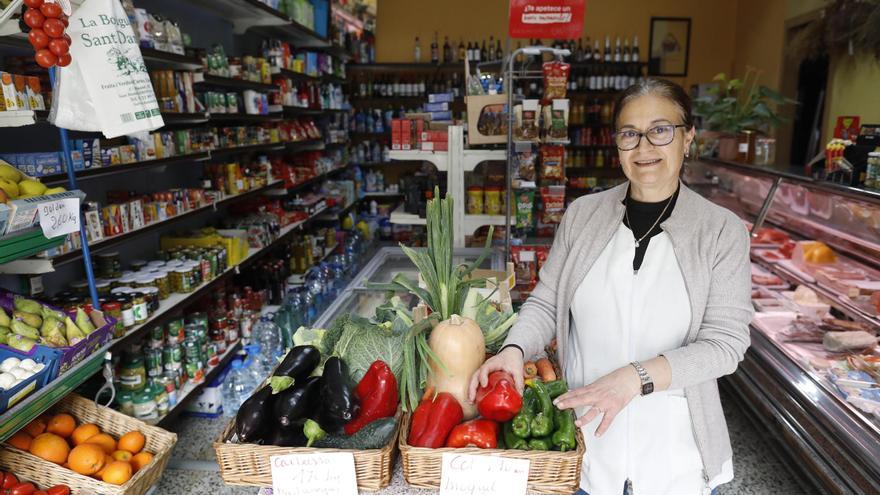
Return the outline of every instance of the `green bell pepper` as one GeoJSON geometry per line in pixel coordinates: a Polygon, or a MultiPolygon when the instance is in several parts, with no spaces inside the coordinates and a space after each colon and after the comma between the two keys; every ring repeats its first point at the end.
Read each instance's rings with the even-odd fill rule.
{"type": "Polygon", "coordinates": [[[544,383],[545,388],[546,388],[551,399],[555,399],[568,391],[568,387],[567,382],[563,379],[553,381],[544,383]]]}
{"type": "Polygon", "coordinates": [[[557,428],[552,437],[552,444],[562,452],[575,450],[576,446],[574,410],[560,410],[556,409],[556,420],[557,428]]]}
{"type": "Polygon", "coordinates": [[[511,421],[513,434],[522,439],[528,439],[531,434],[531,422],[534,417],[534,413],[537,400],[535,393],[531,388],[527,388],[524,392],[523,397],[523,404],[521,410],[511,421]]]}
{"type": "Polygon", "coordinates": [[[511,422],[507,422],[502,425],[502,431],[505,447],[508,449],[526,450],[529,448],[526,440],[518,436],[514,433],[512,420],[511,422]]]}
{"type": "Polygon", "coordinates": [[[548,436],[537,438],[529,439],[528,444],[529,450],[538,451],[544,451],[551,450],[552,448],[551,438],[548,436]]]}
{"type": "Polygon", "coordinates": [[[528,380],[528,385],[534,392],[537,399],[537,408],[540,412],[531,420],[531,437],[542,437],[552,435],[554,428],[554,423],[555,409],[546,387],[543,383],[537,380],[528,380]]]}

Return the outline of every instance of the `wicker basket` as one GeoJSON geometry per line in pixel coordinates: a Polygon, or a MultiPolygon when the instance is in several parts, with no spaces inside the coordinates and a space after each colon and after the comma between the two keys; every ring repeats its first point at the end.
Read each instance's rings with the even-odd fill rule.
{"type": "Polygon", "coordinates": [[[347,452],[353,453],[357,480],[357,485],[360,490],[377,491],[389,485],[393,474],[394,461],[397,449],[397,437],[401,429],[400,421],[401,413],[398,411],[398,426],[389,443],[380,449],[359,450],[341,449],[298,448],[232,443],[228,441],[233,436],[234,418],[229,424],[214,445],[222,479],[229,485],[272,487],[272,479],[270,458],[275,455],[347,452]]]}
{"type": "Polygon", "coordinates": [[[509,450],[468,448],[440,448],[434,449],[409,446],[406,441],[412,415],[407,414],[404,419],[399,437],[399,445],[403,467],[403,474],[408,484],[414,487],[436,489],[440,487],[443,454],[451,452],[478,455],[497,455],[517,459],[525,459],[530,461],[528,488],[531,492],[552,494],[573,493],[579,490],[582,460],[585,450],[585,444],[580,429],[576,429],[577,449],[569,452],[509,450]]]}
{"type": "Polygon", "coordinates": [[[106,407],[98,406],[92,401],[75,394],[69,394],[51,410],[55,413],[68,412],[81,423],[93,423],[99,426],[101,430],[117,438],[130,431],[140,431],[146,436],[146,444],[144,450],[154,454],[154,459],[151,464],[137,472],[129,481],[122,485],[114,485],[102,482],[90,477],[78,474],[66,468],[44,460],[26,452],[5,445],[0,448],[0,466],[13,472],[21,478],[35,483],[42,487],[64,484],[70,486],[72,495],[143,495],[157,482],[165,468],[177,439],[177,435],[156,427],[150,426],[138,420],[106,407]]]}

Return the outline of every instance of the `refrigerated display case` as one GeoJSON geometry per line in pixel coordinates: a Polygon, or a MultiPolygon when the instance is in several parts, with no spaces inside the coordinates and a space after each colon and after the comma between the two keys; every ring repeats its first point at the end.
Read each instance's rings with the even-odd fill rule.
{"type": "Polygon", "coordinates": [[[752,419],[810,483],[824,493],[880,493],[880,354],[875,336],[880,328],[880,193],[820,181],[788,169],[768,168],[704,159],[688,165],[684,180],[701,195],[737,213],[752,230],[753,298],[757,313],[751,325],[752,344],[737,372],[722,382],[722,386],[746,405],[752,419]],[[867,332],[867,342],[855,343],[863,348],[833,353],[837,342],[853,336],[848,332],[867,332]],[[829,247],[832,254],[808,241],[819,241],[829,247]],[[810,256],[813,249],[823,250],[822,256],[810,256]]]}

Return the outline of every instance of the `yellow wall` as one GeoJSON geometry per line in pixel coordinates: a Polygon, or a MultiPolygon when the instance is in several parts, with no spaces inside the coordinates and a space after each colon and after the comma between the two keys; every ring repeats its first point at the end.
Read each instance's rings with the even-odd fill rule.
{"type": "Polygon", "coordinates": [[[857,115],[861,117],[861,123],[865,124],[869,123],[876,124],[880,123],[880,63],[871,55],[860,54],[854,57],[845,56],[833,58],[830,67],[828,103],[826,110],[825,126],[823,135],[829,139],[833,136],[833,132],[838,116],[857,115]]]}
{"type": "Polygon", "coordinates": [[[785,32],[784,24],[788,9],[784,2],[780,0],[739,0],[737,8],[736,31],[736,45],[734,57],[734,73],[738,78],[744,75],[747,67],[754,67],[760,71],[759,83],[773,89],[779,89],[781,82],[785,32]]]}
{"type": "MultiPolygon", "coordinates": [[[[590,0],[586,2],[585,34],[592,38],[609,36],[627,36],[638,35],[643,61],[647,55],[651,16],[690,17],[692,22],[688,77],[672,79],[688,87],[692,83],[709,81],[718,72],[731,73],[735,54],[737,2],[720,0],[633,0],[623,3],[611,0],[590,0]]],[[[377,61],[382,62],[412,62],[414,38],[420,36],[423,60],[430,60],[430,44],[435,31],[439,31],[441,46],[445,35],[457,46],[459,39],[469,40],[488,39],[489,35],[506,37],[508,0],[378,0],[377,35],[377,61]]]]}

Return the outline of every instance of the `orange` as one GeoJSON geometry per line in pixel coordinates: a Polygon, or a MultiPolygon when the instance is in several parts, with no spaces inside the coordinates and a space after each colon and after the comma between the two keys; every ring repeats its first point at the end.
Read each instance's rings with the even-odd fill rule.
{"type": "Polygon", "coordinates": [[[60,436],[50,433],[43,433],[34,438],[31,444],[30,453],[48,461],[61,465],[67,460],[70,448],[66,441],[60,436]]]}
{"type": "Polygon", "coordinates": [[[139,453],[144,447],[146,439],[142,433],[138,431],[131,431],[120,437],[118,444],[118,448],[135,454],[139,453]]]}
{"type": "Polygon", "coordinates": [[[26,426],[24,427],[24,431],[33,437],[35,437],[45,432],[46,431],[47,423],[41,417],[34,420],[26,426]]]}
{"type": "Polygon", "coordinates": [[[116,440],[113,437],[106,433],[100,433],[89,438],[85,443],[92,444],[96,444],[102,447],[106,454],[112,454],[117,448],[116,440]]]}
{"type": "Polygon", "coordinates": [[[103,471],[102,479],[104,482],[117,485],[121,485],[127,482],[132,476],[132,466],[130,463],[122,461],[114,461],[103,471]]]}
{"type": "Polygon", "coordinates": [[[76,428],[76,421],[73,416],[66,414],[58,414],[50,419],[47,427],[47,431],[58,435],[64,438],[68,438],[72,435],[76,428]]]}
{"type": "Polygon", "coordinates": [[[105,463],[105,454],[101,446],[87,443],[78,446],[71,450],[68,458],[68,462],[72,470],[80,474],[87,475],[93,475],[102,469],[105,463]]]}
{"type": "Polygon", "coordinates": [[[142,452],[132,457],[131,462],[135,472],[139,471],[151,463],[153,459],[153,454],[146,452],[142,452]]]}
{"type": "Polygon", "coordinates": [[[118,450],[113,452],[111,456],[114,460],[130,462],[133,456],[131,452],[124,450],[118,450]]]}
{"type": "Polygon", "coordinates": [[[29,451],[33,438],[27,433],[23,431],[19,431],[7,440],[7,443],[21,450],[29,451]]]}
{"type": "Polygon", "coordinates": [[[72,442],[75,446],[85,443],[90,438],[100,433],[101,431],[97,425],[88,423],[89,424],[83,424],[75,428],[71,436],[72,442]]]}

